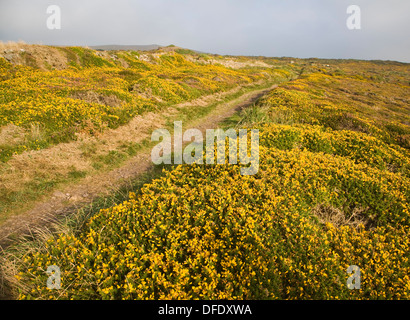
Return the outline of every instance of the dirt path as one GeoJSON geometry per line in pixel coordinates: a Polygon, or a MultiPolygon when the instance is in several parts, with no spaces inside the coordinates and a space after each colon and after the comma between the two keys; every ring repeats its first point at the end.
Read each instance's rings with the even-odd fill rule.
{"type": "MultiPolygon", "coordinates": [[[[151,161],[151,156],[150,152],[141,152],[127,161],[120,167],[110,171],[88,176],[75,185],[68,185],[56,192],[52,196],[36,205],[27,212],[11,217],[0,226],[0,247],[4,248],[11,244],[16,236],[29,233],[34,229],[44,226],[89,204],[98,197],[108,195],[150,169],[153,165],[151,161]]],[[[248,92],[237,98],[218,106],[205,117],[183,124],[184,128],[197,128],[203,132],[207,129],[216,128],[220,122],[230,117],[239,110],[249,106],[262,96],[277,86],[277,84],[267,89],[261,89],[248,92]]],[[[150,137],[152,129],[159,127],[165,122],[165,117],[178,111],[173,107],[160,114],[149,114],[135,118],[128,124],[116,130],[108,130],[105,138],[116,139],[126,139],[127,132],[138,127],[141,132],[138,137],[141,140],[150,137]]],[[[211,103],[213,99],[204,97],[195,102],[180,104],[177,108],[193,105],[200,107],[211,103]]],[[[66,153],[70,152],[70,146],[66,146],[66,153]]],[[[61,146],[56,146],[57,149],[61,150],[61,146]]]]}

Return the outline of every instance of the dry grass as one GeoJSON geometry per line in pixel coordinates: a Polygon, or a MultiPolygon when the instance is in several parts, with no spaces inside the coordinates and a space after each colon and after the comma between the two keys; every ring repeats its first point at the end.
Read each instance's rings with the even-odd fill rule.
{"type": "Polygon", "coordinates": [[[67,56],[60,50],[54,47],[32,44],[27,44],[22,41],[16,42],[9,42],[5,43],[0,41],[0,55],[13,64],[17,65],[22,64],[37,67],[43,70],[48,70],[52,68],[60,70],[68,67],[68,61],[67,56]]]}
{"type": "Polygon", "coordinates": [[[187,59],[193,62],[198,62],[206,64],[220,64],[228,68],[237,69],[251,67],[269,68],[271,66],[262,61],[257,60],[241,61],[238,59],[233,58],[227,59],[228,58],[221,59],[209,58],[211,57],[206,58],[200,57],[201,58],[196,58],[188,56],[187,55],[187,59]]]}
{"type": "Polygon", "coordinates": [[[365,226],[368,230],[372,225],[371,219],[363,214],[366,210],[362,208],[354,208],[349,218],[342,210],[328,204],[319,204],[313,208],[312,213],[318,218],[320,223],[326,225],[324,224],[330,223],[337,228],[344,226],[349,226],[354,228],[358,228],[361,225],[365,226]]]}
{"type": "Polygon", "coordinates": [[[9,50],[19,50],[19,49],[28,47],[30,45],[28,45],[23,41],[21,40],[17,42],[11,41],[6,42],[0,41],[0,51],[9,50]]]}
{"type": "Polygon", "coordinates": [[[13,124],[8,124],[8,125],[1,127],[0,128],[0,145],[9,145],[18,144],[24,141],[26,130],[13,124]]]}
{"type": "Polygon", "coordinates": [[[45,136],[40,124],[36,123],[31,123],[30,126],[29,138],[32,140],[42,140],[46,137],[45,136]]]}
{"type": "Polygon", "coordinates": [[[91,103],[96,103],[105,105],[113,107],[120,107],[123,103],[123,101],[114,95],[110,95],[108,96],[92,91],[87,91],[85,92],[76,92],[70,95],[70,98],[83,100],[84,101],[91,103]]]}

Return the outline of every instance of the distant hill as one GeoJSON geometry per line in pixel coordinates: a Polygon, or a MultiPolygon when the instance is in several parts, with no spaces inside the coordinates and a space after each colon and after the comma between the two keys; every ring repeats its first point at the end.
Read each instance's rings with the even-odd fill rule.
{"type": "Polygon", "coordinates": [[[144,51],[155,50],[161,48],[162,46],[156,44],[153,44],[149,45],[104,45],[94,46],[90,46],[90,48],[97,50],[125,50],[144,51]]]}

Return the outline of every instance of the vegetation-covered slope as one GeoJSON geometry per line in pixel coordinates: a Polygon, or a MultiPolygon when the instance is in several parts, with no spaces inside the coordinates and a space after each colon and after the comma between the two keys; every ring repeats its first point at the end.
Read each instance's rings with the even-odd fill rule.
{"type": "Polygon", "coordinates": [[[17,276],[21,287],[20,298],[139,299],[195,299],[199,298],[258,299],[410,299],[410,224],[409,85],[410,77],[408,64],[352,61],[323,61],[329,68],[318,68],[309,61],[305,62],[305,72],[299,79],[283,84],[242,114],[241,124],[247,128],[260,128],[260,170],[255,176],[241,176],[237,165],[181,165],[166,172],[124,202],[110,208],[102,210],[91,219],[80,233],[62,234],[49,239],[38,252],[26,256],[17,276]],[[46,268],[51,265],[60,266],[63,291],[46,289],[46,268]],[[361,290],[350,290],[347,286],[347,267],[355,264],[361,269],[361,290]]]}
{"type": "Polygon", "coordinates": [[[83,132],[96,135],[107,127],[114,128],[126,123],[136,115],[149,111],[158,111],[165,106],[191,100],[206,94],[225,91],[236,86],[261,80],[266,80],[270,77],[284,77],[283,70],[279,74],[268,64],[266,68],[233,70],[220,64],[197,62],[195,56],[185,56],[173,51],[164,51],[145,53],[131,51],[103,52],[77,47],[41,47],[45,56],[57,56],[56,49],[64,62],[57,69],[49,64],[38,64],[34,57],[41,54],[28,46],[33,52],[14,50],[9,62],[0,56],[0,127],[9,126],[8,131],[19,134],[19,139],[0,140],[0,160],[5,162],[14,154],[23,152],[27,150],[45,148],[51,145],[76,139],[76,134],[83,132]]]}
{"type": "MultiPolygon", "coordinates": [[[[78,47],[58,47],[18,44],[0,45],[0,224],[31,209],[35,202],[45,201],[66,185],[76,183],[80,180],[120,166],[147,145],[151,128],[165,125],[172,115],[186,123],[190,119],[203,117],[218,104],[237,98],[246,92],[267,87],[295,76],[298,67],[290,66],[284,61],[268,59],[224,57],[213,55],[199,54],[189,50],[173,47],[147,52],[125,51],[99,51],[78,47]]],[[[82,194],[89,194],[89,190],[68,199],[83,199],[82,194]]],[[[0,234],[0,244],[4,235],[0,234]]]]}

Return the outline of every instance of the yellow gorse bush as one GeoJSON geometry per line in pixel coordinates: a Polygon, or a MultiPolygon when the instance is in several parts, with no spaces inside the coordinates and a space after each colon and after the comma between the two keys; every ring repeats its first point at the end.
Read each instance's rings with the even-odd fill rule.
{"type": "Polygon", "coordinates": [[[24,281],[34,281],[40,287],[29,293],[30,297],[42,296],[47,291],[45,284],[47,266],[55,264],[61,266],[63,283],[70,289],[59,292],[50,292],[59,298],[136,298],[141,299],[208,298],[408,298],[410,293],[407,284],[409,280],[409,208],[405,182],[388,174],[380,178],[380,171],[345,159],[306,151],[281,151],[274,148],[263,148],[263,159],[260,171],[256,177],[243,178],[235,166],[180,166],[144,188],[141,195],[112,208],[103,210],[90,221],[85,232],[79,236],[63,236],[47,243],[46,250],[27,259],[27,269],[22,275],[24,281]],[[313,206],[325,200],[336,206],[341,205],[366,207],[374,215],[373,220],[380,225],[371,230],[353,229],[347,226],[338,229],[330,224],[320,225],[311,214],[313,206]],[[363,271],[362,292],[351,292],[346,287],[346,267],[351,264],[359,265],[363,271]]]}
{"type": "MultiPolygon", "coordinates": [[[[274,90],[256,105],[268,115],[266,122],[257,124],[260,131],[260,166],[257,175],[242,176],[237,165],[179,165],[143,187],[138,194],[131,193],[128,200],[101,211],[90,219],[81,234],[61,235],[49,240],[39,252],[27,256],[17,277],[27,290],[21,292],[20,299],[44,298],[69,299],[356,299],[410,299],[410,202],[409,149],[406,144],[407,124],[406,104],[399,101],[395,107],[388,104],[388,93],[365,75],[357,78],[348,63],[347,74],[318,72],[303,76],[274,90]],[[51,265],[60,266],[62,290],[47,290],[45,269],[51,265]],[[347,286],[347,267],[357,264],[361,271],[361,290],[350,290],[347,286]],[[367,86],[375,87],[375,95],[387,94],[380,101],[380,105],[375,105],[367,86]]],[[[402,95],[403,101],[408,95],[408,87],[390,84],[390,91],[402,95]]]]}
{"type": "Polygon", "coordinates": [[[44,251],[27,258],[21,281],[32,283],[33,289],[23,297],[33,298],[43,296],[49,291],[44,284],[48,276],[44,273],[48,265],[59,265],[62,271],[62,282],[68,289],[61,291],[50,291],[54,298],[161,299],[193,299],[309,298],[409,298],[409,209],[408,179],[343,157],[297,149],[281,150],[266,145],[270,138],[263,131],[262,138],[260,171],[256,176],[241,176],[238,167],[227,165],[206,166],[192,165],[181,165],[143,188],[140,195],[131,195],[131,199],[114,207],[103,210],[91,219],[84,232],[78,236],[62,236],[48,242],[44,251]],[[311,213],[316,204],[324,202],[343,209],[347,216],[356,208],[366,208],[364,214],[371,222],[371,227],[361,226],[356,229],[347,225],[337,228],[330,223],[322,223],[311,213]],[[353,264],[360,266],[362,273],[362,291],[352,291],[346,287],[347,267],[353,264]]]}
{"type": "MultiPolygon", "coordinates": [[[[143,60],[138,53],[121,52],[102,58],[94,50],[73,47],[58,49],[73,57],[69,67],[61,70],[43,70],[22,65],[13,65],[0,57],[0,127],[10,124],[27,128],[32,124],[38,124],[44,132],[42,147],[61,142],[76,139],[76,133],[83,131],[93,134],[107,127],[113,128],[126,123],[133,117],[146,111],[159,110],[164,106],[194,99],[205,94],[224,91],[239,85],[255,82],[269,77],[286,78],[279,71],[249,70],[234,70],[218,65],[206,65],[189,61],[182,55],[172,52],[155,57],[153,53],[150,61],[143,60]]],[[[18,145],[13,149],[17,153],[27,149],[38,148],[33,145],[25,145],[25,149],[18,145]]],[[[0,159],[9,159],[4,153],[0,148],[0,159]]]]}

